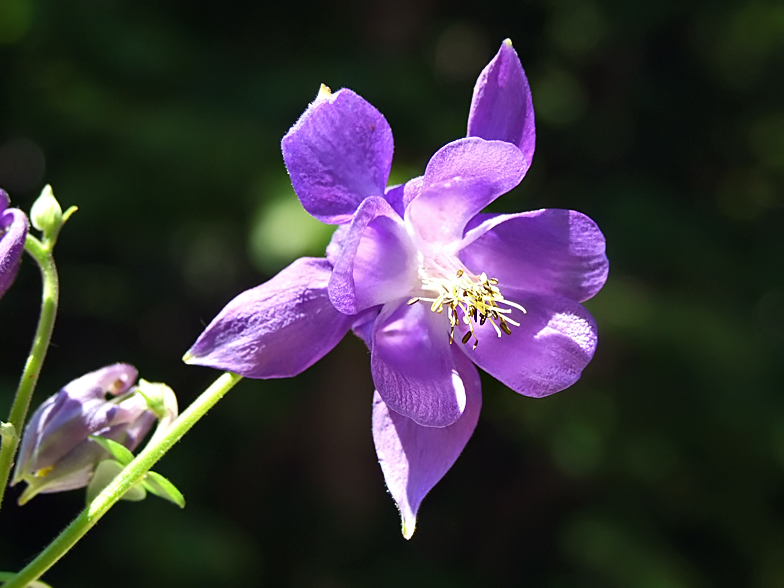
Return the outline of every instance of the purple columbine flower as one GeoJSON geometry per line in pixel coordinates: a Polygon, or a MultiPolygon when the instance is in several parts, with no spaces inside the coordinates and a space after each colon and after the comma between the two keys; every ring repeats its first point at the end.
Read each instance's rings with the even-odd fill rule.
{"type": "Polygon", "coordinates": [[[0,298],[11,285],[16,276],[24,249],[25,241],[29,226],[29,222],[26,215],[20,209],[8,208],[11,199],[4,190],[0,189],[0,298]]]}
{"type": "Polygon", "coordinates": [[[574,384],[593,355],[597,340],[595,322],[580,303],[598,293],[608,274],[604,237],[592,219],[571,210],[543,210],[505,215],[480,212],[495,199],[518,185],[532,162],[535,138],[533,107],[527,79],[510,41],[506,41],[476,82],[468,123],[468,137],[447,144],[430,159],[423,176],[387,189],[394,142],[388,122],[373,106],[347,88],[332,94],[326,87],[282,140],[284,159],[295,190],[306,211],[321,221],[339,225],[323,259],[299,259],[270,281],[235,298],[217,316],[186,355],[185,360],[257,378],[286,377],[304,370],[331,349],[350,327],[369,345],[375,391],[373,403],[373,438],[386,483],[401,512],[404,537],[412,536],[420,501],[454,463],[475,428],[482,400],[477,365],[520,394],[541,398],[574,384]]]}
{"type": "Polygon", "coordinates": [[[95,435],[114,440],[133,451],[157,419],[142,395],[135,392],[134,387],[138,373],[133,366],[126,364],[115,364],[87,374],[71,382],[45,401],[35,412],[25,429],[12,484],[25,481],[28,485],[18,501],[23,504],[39,493],[50,493],[80,488],[88,484],[98,463],[111,456],[88,436],[95,435]]]}

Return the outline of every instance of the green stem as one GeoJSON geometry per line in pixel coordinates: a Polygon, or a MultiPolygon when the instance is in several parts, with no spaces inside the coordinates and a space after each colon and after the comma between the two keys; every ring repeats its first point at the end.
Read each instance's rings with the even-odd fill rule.
{"type": "Polygon", "coordinates": [[[51,245],[45,246],[35,237],[27,235],[25,249],[36,261],[41,271],[43,284],[41,310],[37,331],[12,405],[8,421],[13,428],[10,434],[3,435],[3,441],[0,447],[0,505],[1,507],[16,451],[19,444],[31,398],[37,382],[49,345],[57,312],[59,291],[58,275],[51,250],[51,245]]]}
{"type": "Polygon", "coordinates": [[[170,429],[153,444],[150,444],[130,463],[120,473],[50,545],[12,579],[2,586],[4,588],[23,588],[38,578],[60,559],[69,549],[87,533],[108,510],[132,487],[139,482],[155,463],[219,400],[243,377],[227,372],[222,375],[193,402],[172,424],[170,429]]]}

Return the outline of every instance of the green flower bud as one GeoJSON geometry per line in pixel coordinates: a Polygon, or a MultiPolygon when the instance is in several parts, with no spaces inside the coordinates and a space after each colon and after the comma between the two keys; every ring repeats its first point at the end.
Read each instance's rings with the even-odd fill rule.
{"type": "Polygon", "coordinates": [[[44,233],[45,237],[51,234],[56,234],[59,230],[63,222],[63,214],[61,206],[55,197],[50,185],[46,185],[39,196],[34,203],[31,209],[30,218],[33,226],[38,230],[44,233]]]}

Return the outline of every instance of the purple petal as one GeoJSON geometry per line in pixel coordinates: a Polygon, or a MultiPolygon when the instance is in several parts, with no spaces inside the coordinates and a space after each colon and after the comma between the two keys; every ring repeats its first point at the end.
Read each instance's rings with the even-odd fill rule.
{"type": "Polygon", "coordinates": [[[381,197],[370,197],[360,205],[342,243],[342,247],[329,282],[329,295],[333,305],[341,312],[352,315],[370,307],[403,297],[417,285],[416,251],[401,219],[388,203],[381,197]]]}
{"type": "Polygon", "coordinates": [[[605,239],[598,227],[590,218],[578,212],[566,210],[548,209],[511,215],[481,215],[474,220],[482,222],[467,232],[463,243],[467,243],[458,255],[468,269],[477,274],[484,272],[490,277],[498,280],[501,288],[505,286],[545,295],[559,295],[581,302],[594,296],[606,282],[609,266],[605,251],[605,239]]]}
{"type": "Polygon", "coordinates": [[[84,439],[80,444],[73,448],[55,464],[53,469],[41,477],[34,477],[26,479],[28,485],[20,499],[20,504],[28,501],[38,493],[51,493],[75,489],[86,486],[89,482],[96,464],[99,460],[109,458],[109,454],[96,443],[88,439],[84,439]]]}
{"type": "Polygon", "coordinates": [[[337,224],[348,222],[360,203],[368,196],[383,196],[390,171],[393,152],[393,139],[391,130],[386,120],[372,105],[350,90],[343,89],[326,97],[319,95],[282,140],[283,155],[294,189],[305,209],[316,218],[326,223],[337,224]]]}
{"type": "Polygon", "coordinates": [[[466,407],[461,417],[450,426],[441,428],[423,427],[413,421],[389,409],[377,391],[374,395],[372,424],[375,447],[388,489],[398,506],[401,515],[403,536],[409,540],[415,529],[417,511],[423,498],[448,471],[461,453],[477,424],[481,407],[481,383],[476,369],[459,351],[455,356],[455,363],[466,389],[466,407]]]}
{"type": "Polygon", "coordinates": [[[349,329],[352,318],[337,311],[329,301],[327,286],[332,267],[326,259],[300,258],[266,283],[242,293],[230,302],[208,326],[185,356],[186,363],[206,366],[229,371],[251,378],[274,378],[291,377],[307,369],[335,346],[349,329]]]}
{"type": "Polygon", "coordinates": [[[14,281],[19,267],[24,249],[25,241],[29,226],[29,222],[25,214],[20,209],[7,209],[8,196],[0,189],[0,203],[5,204],[0,212],[0,298],[4,294],[14,281]]]}
{"type": "Polygon", "coordinates": [[[409,204],[407,216],[421,240],[430,243],[445,243],[460,239],[468,221],[499,196],[514,188],[522,179],[524,171],[522,153],[513,145],[500,141],[488,141],[472,137],[453,142],[440,149],[429,161],[424,177],[421,194],[409,204]]]}
{"type": "Polygon", "coordinates": [[[519,184],[523,176],[522,166],[523,160],[519,150],[503,141],[489,141],[476,137],[469,137],[454,141],[444,146],[435,153],[428,163],[423,179],[422,193],[426,192],[433,185],[460,177],[466,179],[481,179],[494,184],[497,195],[507,192],[519,184]]]}
{"type": "Polygon", "coordinates": [[[433,313],[426,304],[407,305],[405,299],[397,304],[389,304],[384,307],[375,324],[372,337],[371,358],[371,369],[375,385],[381,397],[390,409],[426,427],[445,427],[457,421],[465,407],[465,385],[456,369],[448,337],[448,323],[446,316],[433,313]]]}
{"type": "Polygon", "coordinates": [[[69,396],[80,400],[97,399],[104,401],[107,393],[115,396],[126,393],[135,383],[139,373],[133,365],[121,363],[116,363],[84,375],[79,378],[68,383],[62,390],[67,392],[69,396]]]}
{"type": "Polygon", "coordinates": [[[511,143],[519,147],[525,158],[525,172],[530,166],[534,152],[535,138],[534,115],[531,93],[527,79],[519,59],[509,39],[502,43],[497,54],[480,74],[475,86],[468,122],[468,136],[475,136],[490,140],[499,140],[511,143]]]}
{"type": "MultiPolygon", "coordinates": [[[[499,337],[488,319],[484,326],[474,326],[479,340],[476,349],[472,349],[472,343],[459,346],[474,363],[515,391],[526,396],[541,397],[563,390],[576,382],[594,354],[597,342],[596,324],[588,311],[579,304],[567,298],[556,296],[545,296],[502,288],[501,293],[527,310],[526,315],[515,308],[507,317],[520,323],[519,327],[510,325],[512,334],[499,337]]],[[[465,333],[467,329],[461,322],[460,332],[465,333]]]]}
{"type": "Polygon", "coordinates": [[[389,188],[386,190],[385,198],[402,219],[405,215],[405,211],[412,200],[419,196],[422,188],[423,176],[419,176],[410,180],[403,184],[389,188]]]}

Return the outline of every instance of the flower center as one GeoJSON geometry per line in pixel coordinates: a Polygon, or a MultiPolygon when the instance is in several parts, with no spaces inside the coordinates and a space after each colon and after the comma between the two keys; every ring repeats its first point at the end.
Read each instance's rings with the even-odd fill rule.
{"type": "Polygon", "coordinates": [[[521,324],[509,317],[514,308],[526,314],[525,307],[504,298],[498,286],[498,280],[487,276],[484,272],[478,277],[464,268],[458,268],[455,273],[435,277],[431,274],[422,277],[422,289],[435,293],[435,297],[416,296],[408,301],[409,306],[421,301],[431,303],[431,311],[441,314],[446,309],[450,324],[450,344],[453,343],[455,329],[461,321],[470,328],[461,339],[465,345],[473,336],[473,350],[478,344],[478,338],[475,329],[476,324],[483,325],[489,320],[499,338],[503,334],[512,335],[509,324],[517,327],[521,324]],[[504,305],[511,308],[504,308],[499,305],[504,305]]]}

